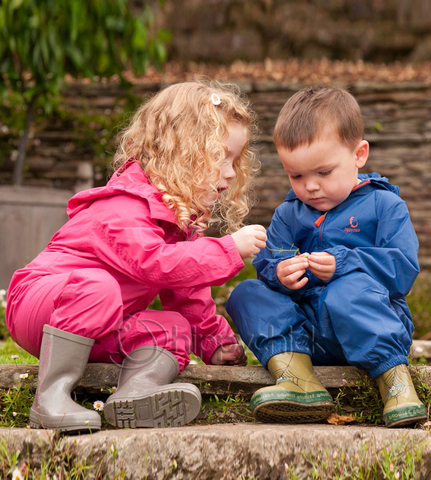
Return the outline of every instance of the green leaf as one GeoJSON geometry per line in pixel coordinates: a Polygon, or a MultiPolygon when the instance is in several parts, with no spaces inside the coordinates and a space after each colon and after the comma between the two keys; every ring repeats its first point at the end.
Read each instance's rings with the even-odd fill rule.
{"type": "Polygon", "coordinates": [[[160,42],[165,43],[170,43],[172,40],[172,35],[170,31],[162,28],[162,29],[159,30],[158,33],[157,37],[160,42]]]}
{"type": "Polygon", "coordinates": [[[24,1],[25,0],[11,0],[10,5],[11,10],[15,10],[21,7],[24,1]]]}
{"type": "Polygon", "coordinates": [[[146,3],[139,13],[129,7],[130,0],[0,0],[0,85],[8,85],[10,91],[26,102],[37,96],[46,114],[52,111],[58,98],[60,89],[66,74],[76,78],[106,77],[116,74],[124,82],[123,71],[130,69],[137,73],[143,73],[151,62],[159,68],[167,58],[165,45],[172,39],[170,33],[165,29],[154,28],[154,17],[153,12],[146,3]],[[21,72],[26,72],[25,77],[21,78],[21,72]]]}

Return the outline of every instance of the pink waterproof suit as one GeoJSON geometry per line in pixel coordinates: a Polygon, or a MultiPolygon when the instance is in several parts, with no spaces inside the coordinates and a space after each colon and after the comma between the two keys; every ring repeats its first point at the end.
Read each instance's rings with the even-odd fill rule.
{"type": "Polygon", "coordinates": [[[219,238],[199,237],[179,230],[173,212],[163,203],[160,192],[150,184],[137,161],[129,161],[116,172],[105,187],[95,188],[78,193],[68,203],[68,214],[70,219],[54,236],[44,251],[32,263],[14,273],[9,289],[6,315],[7,325],[14,340],[34,356],[39,356],[43,324],[96,340],[89,357],[92,362],[121,362],[123,357],[141,345],[155,345],[167,349],[177,357],[181,370],[188,364],[190,351],[201,357],[205,363],[209,363],[212,355],[220,345],[236,343],[235,335],[225,319],[216,312],[210,289],[210,285],[220,285],[237,273],[244,265],[230,235],[219,238]],[[146,310],[157,293],[165,311],[146,310]]]}

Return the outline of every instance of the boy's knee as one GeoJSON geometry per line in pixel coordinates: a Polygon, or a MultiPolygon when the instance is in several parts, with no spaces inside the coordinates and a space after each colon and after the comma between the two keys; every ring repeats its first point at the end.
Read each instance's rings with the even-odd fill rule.
{"type": "Polygon", "coordinates": [[[340,277],[329,284],[325,290],[323,296],[325,303],[330,303],[335,302],[339,305],[341,297],[345,306],[356,300],[362,301],[364,292],[368,295],[389,296],[388,290],[381,284],[366,273],[362,272],[353,272],[340,277]]]}
{"type": "Polygon", "coordinates": [[[259,280],[253,279],[247,279],[238,284],[234,289],[229,297],[228,301],[239,300],[250,297],[254,296],[257,291],[263,287],[265,287],[265,284],[259,280]]]}
{"type": "Polygon", "coordinates": [[[269,289],[262,281],[254,279],[247,279],[237,285],[230,295],[229,299],[227,300],[226,307],[227,312],[231,315],[231,311],[234,312],[238,309],[246,308],[251,306],[257,302],[262,296],[266,297],[269,289]]]}

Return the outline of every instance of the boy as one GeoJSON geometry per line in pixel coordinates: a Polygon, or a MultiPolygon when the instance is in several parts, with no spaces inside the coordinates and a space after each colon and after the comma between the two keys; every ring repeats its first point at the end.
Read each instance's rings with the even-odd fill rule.
{"type": "Polygon", "coordinates": [[[412,319],[405,299],[419,271],[417,256],[418,243],[406,205],[398,195],[399,189],[377,173],[357,175],[368,159],[369,145],[363,138],[363,125],[359,106],[353,96],[343,89],[329,86],[313,86],[302,89],[290,98],[280,112],[274,131],[274,140],[285,171],[289,177],[292,189],[275,212],[268,230],[267,248],[262,250],[253,261],[259,279],[242,282],[233,292],[227,304],[227,310],[235,322],[244,341],[276,379],[276,385],[260,389],[252,396],[251,405],[255,417],[262,421],[294,423],[319,421],[328,417],[333,410],[332,398],[314,374],[312,363],[319,365],[350,365],[367,370],[377,383],[385,405],[383,418],[388,427],[410,424],[426,417],[426,409],[417,396],[406,366],[413,330],[412,319]]]}

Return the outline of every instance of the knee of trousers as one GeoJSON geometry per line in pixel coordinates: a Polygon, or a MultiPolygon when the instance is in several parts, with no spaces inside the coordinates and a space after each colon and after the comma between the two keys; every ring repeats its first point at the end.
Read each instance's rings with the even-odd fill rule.
{"type": "Polygon", "coordinates": [[[266,336],[284,332],[291,326],[295,325],[298,321],[303,322],[305,317],[296,303],[288,296],[274,290],[270,288],[260,280],[250,279],[242,282],[234,289],[226,304],[226,309],[236,325],[243,340],[247,343],[247,338],[251,336],[255,337],[261,335],[266,336]]]}
{"type": "Polygon", "coordinates": [[[320,299],[320,305],[330,309],[330,313],[345,314],[349,313],[353,306],[361,307],[366,303],[378,302],[380,305],[380,300],[383,296],[389,298],[389,292],[384,286],[367,274],[362,272],[353,272],[331,282],[325,289],[320,299]]]}
{"type": "Polygon", "coordinates": [[[226,303],[226,310],[238,327],[242,322],[242,320],[250,317],[255,312],[256,306],[266,302],[267,295],[270,295],[270,290],[261,280],[249,279],[238,284],[231,293],[226,303]]]}
{"type": "Polygon", "coordinates": [[[102,269],[75,269],[69,276],[63,288],[54,300],[54,310],[49,321],[51,326],[82,336],[95,339],[112,331],[122,322],[123,312],[123,304],[120,286],[115,278],[108,272],[102,269]]]}
{"type": "Polygon", "coordinates": [[[388,291],[385,287],[365,273],[359,272],[354,272],[332,282],[319,299],[319,324],[322,335],[327,338],[335,338],[342,347],[347,360],[352,365],[372,371],[375,365],[380,364],[389,358],[394,357],[406,358],[411,342],[411,336],[391,304],[388,291]]]}

